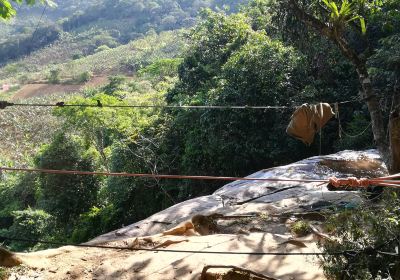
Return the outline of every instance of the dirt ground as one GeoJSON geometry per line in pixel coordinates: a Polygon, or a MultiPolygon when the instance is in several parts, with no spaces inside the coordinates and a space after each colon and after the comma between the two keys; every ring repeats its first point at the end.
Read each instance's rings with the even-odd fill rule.
{"type": "Polygon", "coordinates": [[[54,94],[61,93],[72,93],[80,91],[86,87],[95,87],[100,86],[106,84],[108,80],[107,76],[95,76],[88,82],[84,84],[71,85],[67,84],[44,84],[46,83],[29,84],[23,85],[20,90],[17,91],[12,98],[13,101],[18,100],[25,99],[33,97],[42,97],[54,94]]]}
{"type": "MultiPolygon", "coordinates": [[[[157,252],[88,248],[65,247],[55,250],[51,250],[30,254],[18,254],[25,265],[12,269],[11,279],[140,279],[200,279],[203,267],[209,265],[233,265],[255,271],[281,280],[310,279],[324,279],[317,257],[291,256],[231,255],[207,254],[188,252],[183,253],[169,252],[157,252]]],[[[219,227],[221,233],[204,236],[164,236],[160,234],[154,236],[138,238],[128,238],[112,242],[103,243],[100,245],[122,247],[150,249],[154,248],[205,252],[209,251],[226,252],[319,252],[316,245],[316,240],[312,235],[296,239],[297,243],[285,243],[293,238],[285,224],[278,224],[271,219],[262,216],[254,219],[249,218],[223,222],[219,227]]]]}

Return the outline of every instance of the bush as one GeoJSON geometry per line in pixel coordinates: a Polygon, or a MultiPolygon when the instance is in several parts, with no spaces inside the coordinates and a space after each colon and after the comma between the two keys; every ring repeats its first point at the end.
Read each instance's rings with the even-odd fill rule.
{"type": "Polygon", "coordinates": [[[79,219],[72,234],[72,242],[76,243],[80,243],[85,242],[99,235],[110,231],[116,229],[119,225],[115,224],[116,213],[112,204],[108,205],[108,206],[100,208],[94,206],[89,211],[85,213],[80,215],[79,219]]]}
{"type": "Polygon", "coordinates": [[[97,47],[94,52],[96,53],[109,50],[112,49],[106,45],[102,45],[98,47],[97,47]]]}
{"type": "Polygon", "coordinates": [[[85,83],[89,81],[90,81],[91,77],[92,77],[92,73],[89,71],[84,71],[86,72],[82,72],[77,78],[76,81],[79,83],[85,83]]]}
{"type": "Polygon", "coordinates": [[[291,231],[297,236],[300,237],[305,236],[310,233],[311,233],[311,229],[309,223],[305,221],[301,220],[300,220],[298,221],[297,221],[290,226],[291,231]]]}
{"type": "Polygon", "coordinates": [[[60,73],[61,73],[60,69],[53,69],[52,71],[51,69],[47,78],[49,83],[54,84],[58,84],[60,81],[60,73]]]}
{"type": "Polygon", "coordinates": [[[167,76],[172,77],[177,75],[178,73],[178,68],[180,64],[181,64],[183,60],[179,58],[174,58],[176,59],[160,59],[145,67],[138,72],[139,75],[147,75],[153,78],[161,79],[167,76]]]}
{"type": "Polygon", "coordinates": [[[335,237],[332,241],[327,241],[321,244],[323,252],[330,253],[348,251],[356,253],[344,256],[342,255],[326,255],[323,259],[323,268],[328,279],[360,280],[377,279],[400,279],[400,261],[395,252],[399,245],[400,221],[400,200],[395,193],[391,193],[383,200],[381,205],[363,205],[354,210],[349,210],[333,215],[327,222],[326,227],[332,229],[331,235],[335,237]]]}
{"type": "Polygon", "coordinates": [[[78,54],[73,54],[72,58],[73,60],[77,60],[83,58],[83,55],[80,53],[76,53],[78,54]]]}
{"type": "Polygon", "coordinates": [[[124,83],[126,79],[127,78],[121,75],[116,75],[118,76],[112,76],[108,78],[109,80],[109,84],[106,85],[103,89],[104,93],[111,96],[115,96],[119,97],[119,96],[118,92],[123,91],[124,87],[124,83]]]}
{"type": "MultiPolygon", "coordinates": [[[[54,232],[55,220],[53,216],[42,210],[38,210],[29,208],[22,211],[14,211],[13,213],[14,221],[12,226],[6,231],[6,235],[12,237],[26,239],[37,240],[51,236],[54,232]]],[[[23,250],[27,248],[32,248],[37,244],[31,243],[13,241],[10,245],[11,249],[16,251],[23,250]]]]}
{"type": "MultiPolygon", "coordinates": [[[[76,218],[81,214],[88,211],[96,202],[97,192],[100,185],[100,178],[93,176],[59,175],[55,174],[41,174],[39,181],[40,185],[39,192],[38,205],[54,216],[60,225],[70,225],[74,223],[76,218]]],[[[79,138],[66,135],[62,133],[55,136],[51,144],[44,146],[41,153],[36,157],[36,164],[38,168],[47,169],[70,170],[95,171],[99,162],[99,154],[93,147],[85,146],[83,140],[79,138]]]]}
{"type": "Polygon", "coordinates": [[[0,228],[7,228],[11,226],[13,222],[13,212],[19,210],[25,209],[28,207],[34,207],[36,203],[35,197],[36,187],[36,180],[37,176],[34,174],[8,174],[8,176],[3,176],[6,178],[2,178],[0,185],[0,228]]]}
{"type": "Polygon", "coordinates": [[[20,84],[24,84],[29,83],[29,76],[27,74],[23,74],[23,75],[18,76],[18,81],[20,84]]]}

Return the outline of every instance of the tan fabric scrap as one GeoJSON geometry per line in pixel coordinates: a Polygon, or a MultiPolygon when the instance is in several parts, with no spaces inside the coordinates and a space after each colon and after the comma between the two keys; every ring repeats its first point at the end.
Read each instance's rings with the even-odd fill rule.
{"type": "Polygon", "coordinates": [[[307,145],[311,145],[314,141],[315,133],[318,131],[335,115],[331,107],[328,103],[319,103],[321,104],[313,105],[303,104],[292,114],[291,120],[288,126],[286,131],[289,135],[302,141],[307,145]]]}

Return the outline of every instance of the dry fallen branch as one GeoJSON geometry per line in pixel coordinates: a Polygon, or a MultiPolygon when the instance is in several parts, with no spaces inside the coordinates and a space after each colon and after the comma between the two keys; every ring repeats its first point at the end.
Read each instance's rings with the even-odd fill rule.
{"type": "Polygon", "coordinates": [[[179,236],[186,235],[188,232],[190,236],[194,234],[190,231],[194,229],[194,224],[193,226],[192,222],[187,221],[169,230],[163,232],[162,235],[175,235],[179,236]]]}
{"type": "Polygon", "coordinates": [[[200,280],[207,280],[207,271],[210,269],[216,268],[220,268],[231,269],[231,271],[236,272],[240,272],[248,275],[249,276],[254,276],[257,278],[253,278],[251,279],[260,280],[279,280],[279,279],[264,275],[247,269],[235,266],[223,265],[208,265],[210,266],[206,266],[203,268],[200,280]]]}
{"type": "Polygon", "coordinates": [[[174,244],[178,244],[184,242],[188,242],[188,240],[186,239],[184,240],[175,241],[171,240],[168,240],[159,245],[155,246],[153,249],[165,248],[169,246],[174,244]]]}
{"type": "Polygon", "coordinates": [[[300,248],[305,248],[307,247],[304,242],[297,240],[293,239],[289,239],[291,240],[288,240],[277,245],[280,246],[288,244],[294,245],[300,248]]]}
{"type": "Polygon", "coordinates": [[[319,238],[323,240],[333,241],[333,239],[328,235],[319,231],[317,228],[311,225],[310,226],[311,230],[313,234],[314,234],[319,238]]]}

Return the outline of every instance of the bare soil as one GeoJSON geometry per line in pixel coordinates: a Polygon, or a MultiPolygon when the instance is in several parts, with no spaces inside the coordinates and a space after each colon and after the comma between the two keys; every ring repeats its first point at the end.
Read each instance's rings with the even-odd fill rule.
{"type": "Polygon", "coordinates": [[[21,89],[16,92],[12,98],[12,100],[16,100],[27,99],[33,97],[42,97],[54,94],[61,93],[73,93],[81,91],[84,87],[97,87],[106,84],[108,80],[107,76],[95,76],[88,82],[84,84],[48,84],[44,83],[28,84],[22,86],[21,89]]]}

